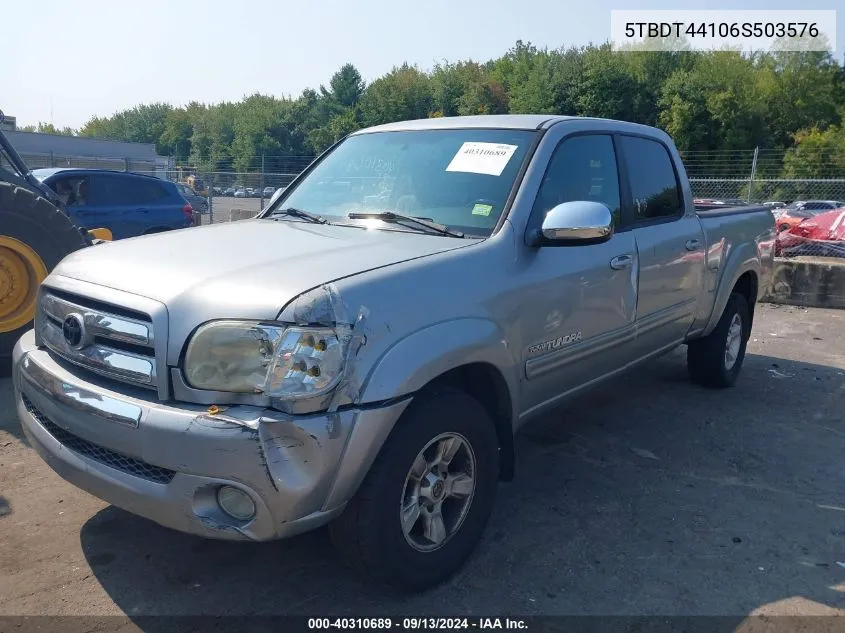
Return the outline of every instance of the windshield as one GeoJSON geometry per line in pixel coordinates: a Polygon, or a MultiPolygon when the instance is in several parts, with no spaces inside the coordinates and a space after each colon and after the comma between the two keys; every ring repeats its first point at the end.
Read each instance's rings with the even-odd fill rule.
{"type": "Polygon", "coordinates": [[[287,195],[273,206],[273,210],[293,207],[324,217],[330,222],[358,223],[362,220],[347,220],[348,213],[376,213],[389,211],[431,220],[470,235],[487,237],[495,227],[536,133],[531,131],[490,129],[456,129],[368,133],[348,138],[327,156],[287,195]]]}

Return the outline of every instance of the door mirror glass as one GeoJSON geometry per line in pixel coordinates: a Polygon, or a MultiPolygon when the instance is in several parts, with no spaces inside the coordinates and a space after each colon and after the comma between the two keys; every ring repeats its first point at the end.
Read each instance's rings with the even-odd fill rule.
{"type": "Polygon", "coordinates": [[[605,204],[591,201],[571,201],[559,204],[548,211],[543,221],[540,232],[544,243],[561,245],[572,244],[596,243],[606,241],[612,237],[613,231],[613,218],[610,210],[605,204]]]}

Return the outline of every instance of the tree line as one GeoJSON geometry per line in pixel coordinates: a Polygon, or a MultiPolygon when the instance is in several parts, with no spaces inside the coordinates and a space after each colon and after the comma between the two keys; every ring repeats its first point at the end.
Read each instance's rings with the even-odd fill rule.
{"type": "Polygon", "coordinates": [[[785,151],[783,160],[766,175],[798,178],[845,177],[845,69],[827,52],[776,52],[745,55],[730,51],[705,52],[613,51],[609,44],[550,49],[519,41],[501,57],[482,63],[474,61],[444,62],[427,71],[405,63],[367,84],[352,63],[339,68],[326,86],[305,90],[297,97],[280,98],[255,93],[237,102],[210,104],[193,102],[182,108],[163,103],[139,105],[107,117],[93,117],[78,130],[38,127],[34,130],[156,144],[158,153],[175,157],[177,163],[194,165],[204,171],[257,171],[264,155],[266,172],[284,169],[285,157],[316,155],[344,136],[359,128],[398,120],[459,115],[514,113],[549,113],[621,119],[659,127],[671,134],[681,152],[752,149],[756,146],[785,151]]]}

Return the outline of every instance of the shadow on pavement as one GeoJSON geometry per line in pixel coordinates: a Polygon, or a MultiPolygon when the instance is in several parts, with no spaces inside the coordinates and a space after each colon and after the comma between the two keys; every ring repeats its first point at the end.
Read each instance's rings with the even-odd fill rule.
{"type": "Polygon", "coordinates": [[[81,530],[81,543],[92,572],[118,606],[147,631],[166,626],[167,620],[145,620],[148,615],[504,615],[559,614],[582,615],[736,615],[734,629],[752,610],[797,600],[825,609],[844,607],[845,570],[836,563],[845,560],[845,475],[842,468],[843,426],[843,372],[836,368],[749,354],[740,382],[732,390],[712,391],[689,384],[681,350],[606,385],[536,422],[519,435],[517,480],[500,486],[496,508],[483,541],[467,565],[449,582],[420,595],[402,596],[363,581],[337,561],[324,529],[287,541],[260,544],[209,541],[177,533],[110,507],[93,516],[81,530]]]}

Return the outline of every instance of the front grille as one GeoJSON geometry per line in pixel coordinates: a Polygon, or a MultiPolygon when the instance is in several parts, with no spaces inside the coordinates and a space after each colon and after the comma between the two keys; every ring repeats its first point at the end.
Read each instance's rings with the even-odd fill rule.
{"type": "Polygon", "coordinates": [[[110,467],[146,480],[162,484],[168,484],[175,475],[175,471],[152,465],[142,461],[103,447],[75,435],[57,425],[39,410],[29,399],[26,395],[21,394],[25,408],[51,435],[65,447],[74,452],[110,467]]]}
{"type": "Polygon", "coordinates": [[[45,289],[39,301],[36,327],[42,343],[58,356],[94,372],[116,380],[152,389],[158,388],[154,342],[155,335],[152,320],[148,315],[51,289],[45,289]]]}

